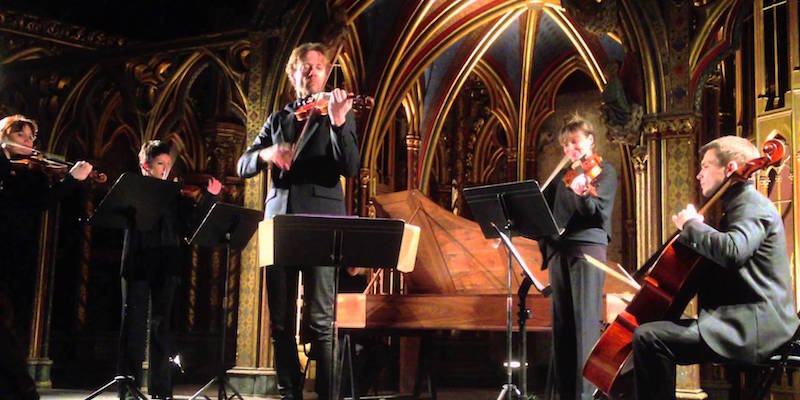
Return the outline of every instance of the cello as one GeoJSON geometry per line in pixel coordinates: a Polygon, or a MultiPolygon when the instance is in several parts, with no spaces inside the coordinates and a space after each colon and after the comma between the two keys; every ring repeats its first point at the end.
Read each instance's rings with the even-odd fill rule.
{"type": "MultiPolygon", "coordinates": [[[[596,343],[583,368],[583,376],[597,387],[599,391],[613,399],[622,399],[631,398],[632,380],[631,367],[632,340],[634,332],[639,325],[656,320],[675,320],[679,318],[689,302],[696,293],[699,283],[712,262],[701,256],[690,247],[677,241],[681,230],[677,230],[660,249],[651,256],[637,274],[641,276],[641,288],[626,307],[604,331],[596,343]]],[[[742,165],[727,178],[698,212],[702,215],[719,200],[731,185],[747,181],[756,171],[778,164],[783,160],[785,152],[784,144],[778,140],[772,139],[765,142],[762,147],[764,156],[751,160],[742,165]]]]}

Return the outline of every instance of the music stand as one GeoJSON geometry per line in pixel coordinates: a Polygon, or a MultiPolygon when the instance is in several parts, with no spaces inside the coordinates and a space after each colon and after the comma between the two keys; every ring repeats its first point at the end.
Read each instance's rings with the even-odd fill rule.
{"type": "MultiPolygon", "coordinates": [[[[342,267],[393,268],[397,265],[405,223],[401,220],[395,219],[293,214],[275,216],[272,221],[273,235],[272,243],[260,243],[259,246],[272,246],[263,251],[272,251],[272,265],[277,266],[316,267],[335,267],[335,276],[333,302],[333,340],[331,352],[331,367],[330,398],[339,400],[339,383],[341,376],[336,359],[338,343],[337,304],[339,281],[339,272],[342,267]]],[[[355,382],[351,372],[351,388],[356,398],[355,382]]]]}
{"type": "Polygon", "coordinates": [[[191,237],[186,239],[188,244],[212,247],[224,246],[226,251],[226,258],[224,280],[224,293],[220,318],[221,339],[220,344],[220,359],[217,375],[190,397],[190,400],[197,398],[216,381],[218,385],[218,400],[228,400],[226,387],[232,391],[230,398],[236,397],[243,400],[243,398],[228,380],[226,375],[225,362],[226,332],[226,321],[228,309],[228,284],[231,249],[242,249],[254,235],[263,216],[263,212],[261,211],[224,203],[214,203],[191,237]]]}
{"type": "Polygon", "coordinates": [[[94,226],[115,229],[133,229],[147,231],[151,229],[163,214],[172,197],[179,193],[180,187],[178,183],[145,176],[129,172],[125,172],[120,176],[106,195],[101,201],[90,218],[89,223],[94,226]]]}
{"type": "MultiPolygon", "coordinates": [[[[95,210],[88,222],[93,226],[113,229],[150,230],[163,214],[172,197],[179,192],[179,184],[133,173],[127,172],[120,176],[95,210]]],[[[118,374],[110,381],[100,388],[91,393],[85,400],[93,399],[112,386],[117,385],[119,399],[123,399],[127,393],[133,394],[138,399],[147,399],[136,386],[133,377],[118,374]]],[[[120,326],[120,335],[118,341],[120,349],[124,333],[120,326]]]]}
{"type": "MultiPolygon", "coordinates": [[[[526,384],[522,384],[524,395],[513,383],[512,360],[513,356],[512,293],[512,280],[514,251],[511,238],[514,233],[533,239],[549,236],[558,235],[564,231],[558,227],[536,180],[506,183],[464,188],[464,195],[475,219],[480,226],[485,239],[502,238],[500,226],[506,231],[507,241],[503,239],[508,248],[507,295],[507,379],[497,399],[527,396],[526,384]]],[[[524,297],[521,297],[520,312],[520,320],[528,318],[529,311],[525,308],[524,297]]],[[[522,378],[521,382],[526,383],[526,366],[521,362],[520,369],[522,378]]],[[[538,285],[537,289],[545,290],[538,285]]],[[[530,271],[525,272],[531,277],[530,271]]],[[[525,332],[521,330],[524,339],[525,332]]]]}
{"type": "Polygon", "coordinates": [[[518,305],[518,318],[520,338],[520,385],[522,388],[522,398],[527,400],[527,342],[526,327],[527,321],[530,317],[531,310],[526,307],[526,298],[530,288],[532,286],[541,294],[545,297],[549,297],[552,292],[551,286],[543,286],[532,273],[515,247],[512,243],[510,237],[506,236],[493,222],[492,225],[500,237],[508,252],[512,254],[515,259],[522,269],[524,278],[518,289],[517,294],[519,300],[518,305]]]}

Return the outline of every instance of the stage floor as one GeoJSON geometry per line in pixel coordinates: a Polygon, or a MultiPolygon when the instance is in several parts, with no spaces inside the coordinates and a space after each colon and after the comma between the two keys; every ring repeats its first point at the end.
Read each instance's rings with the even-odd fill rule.
{"type": "MultiPolygon", "coordinates": [[[[493,400],[497,398],[500,388],[496,390],[480,388],[442,388],[437,391],[437,399],[442,400],[493,400]]],[[[44,389],[39,392],[42,400],[83,400],[92,392],[88,390],[74,390],[44,389]]],[[[175,399],[187,399],[195,393],[201,386],[180,386],[175,389],[175,399]]],[[[115,392],[108,391],[95,398],[101,400],[109,400],[118,398],[115,392]]],[[[242,396],[247,400],[268,400],[278,399],[278,397],[242,396]]],[[[206,395],[211,399],[216,399],[217,395],[216,388],[207,392],[206,395]]],[[[306,393],[303,399],[310,400],[316,399],[315,393],[306,393]]],[[[423,396],[423,398],[430,398],[430,396],[423,396]]]]}

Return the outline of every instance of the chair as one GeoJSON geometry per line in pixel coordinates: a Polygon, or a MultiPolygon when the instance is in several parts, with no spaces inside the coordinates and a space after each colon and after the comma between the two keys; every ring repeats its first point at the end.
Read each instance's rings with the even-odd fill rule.
{"type": "Polygon", "coordinates": [[[788,369],[795,369],[800,368],[800,327],[790,340],[778,349],[770,359],[762,365],[758,372],[757,382],[754,386],[750,395],[742,398],[754,400],[762,400],[768,393],[772,385],[781,374],[788,369]]]}

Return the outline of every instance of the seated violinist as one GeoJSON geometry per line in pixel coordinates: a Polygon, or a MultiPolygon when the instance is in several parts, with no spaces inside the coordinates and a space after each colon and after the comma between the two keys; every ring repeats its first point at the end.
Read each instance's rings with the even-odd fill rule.
{"type": "MultiPolygon", "coordinates": [[[[721,197],[723,213],[717,229],[705,223],[703,218],[691,204],[671,218],[681,232],[678,241],[692,248],[700,255],[713,262],[708,279],[701,280],[698,290],[699,318],[674,321],[659,321],[642,324],[635,332],[632,344],[635,382],[635,398],[641,400],[675,399],[676,364],[685,365],[711,361],[750,364],[763,361],[793,336],[800,322],[795,314],[789,259],[782,220],[772,202],[756,190],[752,181],[732,184],[721,197]]],[[[697,176],[704,197],[709,198],[744,163],[759,157],[757,148],[743,137],[725,136],[712,141],[701,148],[702,161],[697,176]]]]}
{"type": "MultiPolygon", "coordinates": [[[[121,266],[121,283],[123,308],[118,371],[121,375],[132,376],[138,388],[142,383],[143,373],[142,369],[145,347],[148,299],[151,305],[149,317],[149,349],[148,392],[153,399],[172,399],[173,391],[169,358],[172,354],[172,337],[170,325],[174,293],[179,283],[186,245],[183,238],[189,235],[214,203],[222,185],[220,181],[211,177],[206,188],[197,199],[177,194],[166,206],[166,210],[152,229],[148,231],[125,229],[121,266]]],[[[142,175],[166,181],[173,165],[172,147],[168,143],[157,140],[150,140],[142,145],[139,155],[139,165],[142,175]]]]}
{"type": "Polygon", "coordinates": [[[31,154],[37,133],[37,122],[20,115],[11,115],[0,120],[0,204],[0,251],[4,260],[0,265],[0,355],[0,398],[27,399],[37,398],[34,382],[28,374],[25,357],[33,303],[35,269],[38,251],[40,220],[42,211],[47,209],[76,188],[76,182],[87,178],[93,166],[83,161],[78,161],[63,179],[53,179],[44,171],[35,168],[32,164],[15,162],[31,154]]]}

